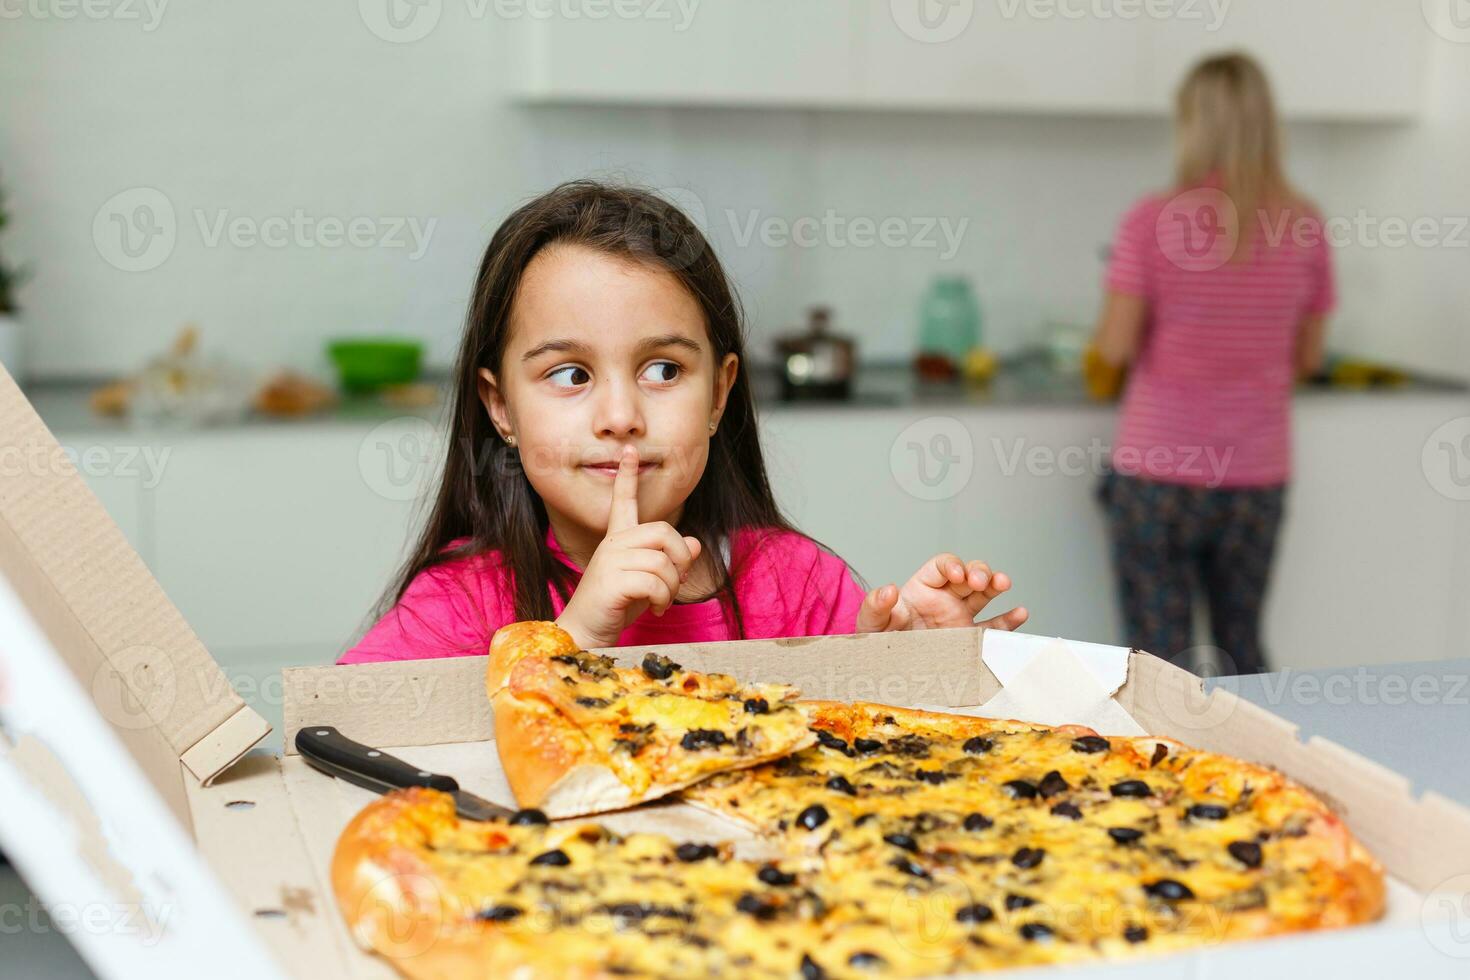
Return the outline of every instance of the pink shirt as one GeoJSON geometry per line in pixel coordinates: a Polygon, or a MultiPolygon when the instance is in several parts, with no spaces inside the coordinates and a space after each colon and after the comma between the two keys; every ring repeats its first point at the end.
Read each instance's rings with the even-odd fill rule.
{"type": "Polygon", "coordinates": [[[1331,310],[1335,297],[1330,251],[1317,218],[1299,217],[1293,225],[1259,228],[1248,259],[1225,262],[1223,250],[1212,259],[1207,235],[1180,218],[1195,218],[1197,201],[1212,192],[1207,188],[1181,196],[1148,196],[1128,211],[1118,230],[1106,279],[1108,289],[1148,299],[1149,321],[1125,391],[1112,457],[1115,471],[1161,481],[1213,487],[1267,486],[1286,482],[1290,474],[1290,401],[1295,379],[1295,343],[1302,318],[1331,310]]]}
{"type": "MultiPolygon", "coordinates": [[[[429,568],[415,577],[401,599],[336,663],[341,664],[487,654],[491,635],[501,626],[516,621],[512,578],[498,551],[429,568]]],[[[746,557],[735,587],[747,638],[769,638],[853,633],[864,593],[842,559],[824,550],[809,538],[789,532],[742,529],[733,535],[734,558],[746,557]]],[[[736,639],[733,623],[728,622],[717,598],[699,602],[673,605],[659,618],[647,610],[618,637],[617,646],[663,644],[736,639]]],[[[561,550],[549,526],[545,540],[554,556],[580,575],[584,571],[561,550]]],[[[565,605],[547,583],[556,616],[565,605]]]]}

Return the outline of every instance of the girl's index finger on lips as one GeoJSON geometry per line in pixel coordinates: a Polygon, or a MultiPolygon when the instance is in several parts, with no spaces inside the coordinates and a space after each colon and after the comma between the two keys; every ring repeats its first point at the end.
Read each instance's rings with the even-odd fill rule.
{"type": "Polygon", "coordinates": [[[639,459],[636,447],[629,446],[624,448],[619,460],[619,467],[614,480],[608,526],[608,533],[627,529],[639,525],[637,499],[639,459]]]}

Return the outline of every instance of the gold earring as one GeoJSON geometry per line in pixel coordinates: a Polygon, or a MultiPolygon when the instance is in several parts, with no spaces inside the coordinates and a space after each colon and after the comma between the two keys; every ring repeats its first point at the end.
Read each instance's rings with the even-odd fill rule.
{"type": "Polygon", "coordinates": [[[709,425],[709,432],[714,433],[717,427],[717,423],[712,421],[709,425]]]}
{"type": "Polygon", "coordinates": [[[517,443],[516,437],[513,435],[508,435],[504,437],[507,445],[511,447],[515,447],[517,443]]]}

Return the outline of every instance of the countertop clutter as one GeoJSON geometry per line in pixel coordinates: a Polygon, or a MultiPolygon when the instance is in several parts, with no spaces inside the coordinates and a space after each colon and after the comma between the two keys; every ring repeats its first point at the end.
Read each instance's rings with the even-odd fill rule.
{"type": "MultiPolygon", "coordinates": [[[[1109,410],[1113,402],[1091,397],[1080,373],[1053,367],[1047,355],[1037,350],[1003,357],[988,382],[924,380],[918,377],[910,364],[892,361],[862,362],[853,375],[849,398],[783,401],[777,368],[769,363],[753,363],[750,374],[759,410],[769,412],[921,407],[925,409],[958,408],[1089,407],[1109,410]]],[[[208,427],[211,432],[243,427],[288,427],[305,424],[374,425],[407,415],[435,419],[449,396],[447,375],[443,370],[425,375],[421,398],[403,399],[374,394],[345,394],[319,412],[297,418],[249,413],[225,423],[208,427]]],[[[40,381],[25,386],[25,392],[54,432],[118,432],[158,427],[121,416],[100,416],[88,404],[96,385],[91,381],[40,381]]],[[[1310,399],[1466,393],[1470,385],[1462,381],[1417,375],[1376,375],[1360,372],[1338,380],[1324,376],[1299,384],[1297,395],[1310,399]]],[[[170,431],[189,431],[172,425],[170,431]]]]}

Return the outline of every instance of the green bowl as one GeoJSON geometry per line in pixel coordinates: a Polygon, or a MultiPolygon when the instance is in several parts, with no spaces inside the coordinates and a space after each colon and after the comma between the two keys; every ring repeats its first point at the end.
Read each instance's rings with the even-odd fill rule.
{"type": "Polygon", "coordinates": [[[326,352],[337,368],[340,385],[344,391],[352,393],[368,393],[389,385],[409,383],[419,376],[423,349],[422,344],[416,341],[386,337],[382,338],[347,338],[329,342],[326,352]]]}

